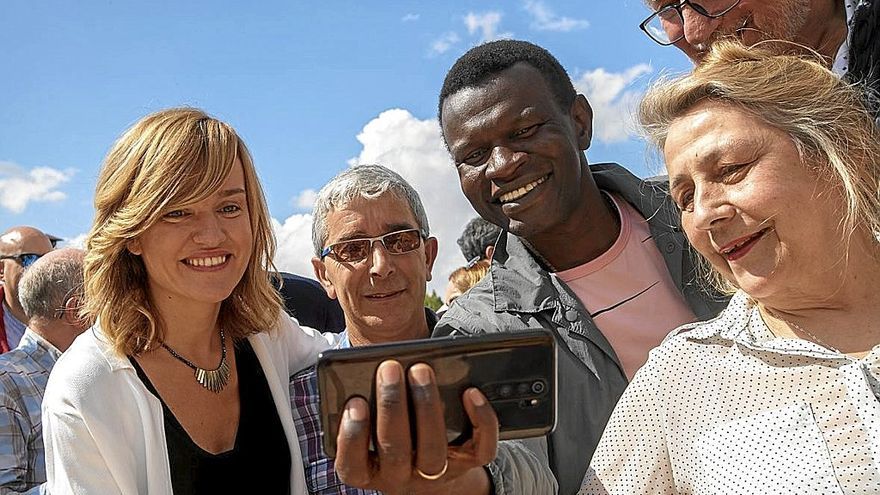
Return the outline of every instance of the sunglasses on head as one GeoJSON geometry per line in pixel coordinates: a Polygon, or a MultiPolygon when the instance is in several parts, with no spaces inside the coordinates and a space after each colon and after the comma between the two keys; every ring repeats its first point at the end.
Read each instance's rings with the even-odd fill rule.
{"type": "Polygon", "coordinates": [[[367,258],[371,252],[374,242],[381,242],[389,254],[395,255],[408,253],[417,249],[421,245],[422,235],[418,229],[406,229],[385,234],[377,237],[352,239],[335,243],[324,248],[321,253],[321,260],[328,256],[339,262],[352,263],[361,261],[367,258]]]}
{"type": "Polygon", "coordinates": [[[27,253],[22,253],[22,254],[6,256],[0,256],[0,260],[10,259],[14,260],[22,266],[22,268],[27,268],[30,266],[38,259],[42,256],[41,254],[27,253]]]}

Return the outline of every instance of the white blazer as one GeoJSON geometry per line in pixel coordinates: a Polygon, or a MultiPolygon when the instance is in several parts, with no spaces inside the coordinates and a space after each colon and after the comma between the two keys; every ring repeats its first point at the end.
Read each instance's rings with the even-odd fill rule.
{"type": "MultiPolygon", "coordinates": [[[[42,405],[44,440],[49,493],[57,494],[172,494],[162,404],[143,384],[129,360],[113,351],[99,327],[95,326],[78,337],[57,362],[50,376],[42,405]]],[[[290,485],[292,494],[307,494],[299,445],[290,409],[288,384],[290,375],[315,362],[317,354],[335,343],[336,334],[322,334],[309,328],[301,328],[296,321],[284,315],[279,318],[277,331],[250,335],[248,339],[264,372],[289,445],[291,458],[290,485]]]]}

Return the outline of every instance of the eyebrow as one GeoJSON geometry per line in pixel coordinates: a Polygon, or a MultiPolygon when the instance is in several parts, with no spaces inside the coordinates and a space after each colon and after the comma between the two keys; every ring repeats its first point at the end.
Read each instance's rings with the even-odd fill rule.
{"type": "Polygon", "coordinates": [[[246,193],[245,189],[241,188],[231,188],[233,189],[228,189],[220,192],[220,196],[223,197],[227,197],[232,196],[238,194],[246,194],[246,193]]]}

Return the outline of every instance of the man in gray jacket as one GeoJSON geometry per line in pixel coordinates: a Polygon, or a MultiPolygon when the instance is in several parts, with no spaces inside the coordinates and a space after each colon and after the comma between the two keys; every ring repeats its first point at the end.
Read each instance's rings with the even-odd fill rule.
{"type": "Polygon", "coordinates": [[[527,442],[537,463],[505,460],[506,450],[500,448],[494,484],[512,490],[536,473],[525,472],[537,465],[549,467],[559,482],[559,493],[576,493],[612,409],[634,372],[647,358],[647,354],[671,329],[693,320],[714,317],[725,302],[708,296],[696,282],[695,261],[678,226],[678,214],[665,191],[665,182],[644,182],[616,164],[588,165],[583,151],[589,147],[592,133],[592,111],[585,97],[576,93],[566,72],[550,53],[528,42],[505,40],[477,46],[461,57],[448,72],[440,96],[439,115],[444,138],[457,167],[462,189],[479,215],[505,230],[496,246],[489,275],[452,307],[439,322],[434,335],[504,332],[540,327],[553,330],[559,339],[559,407],[556,431],[545,440],[527,442]]]}

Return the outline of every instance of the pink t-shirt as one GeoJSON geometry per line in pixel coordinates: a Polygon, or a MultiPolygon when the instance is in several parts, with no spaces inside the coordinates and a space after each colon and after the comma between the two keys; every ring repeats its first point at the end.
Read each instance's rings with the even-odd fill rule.
{"type": "Polygon", "coordinates": [[[590,262],[555,274],[569,286],[588,310],[596,325],[609,342],[619,358],[627,378],[631,380],[638,369],[646,362],[649,350],[657,346],[670,331],[697,319],[674,284],[661,254],[656,246],[646,220],[627,202],[612,195],[612,199],[618,210],[621,224],[619,237],[609,250],[590,262]]]}

